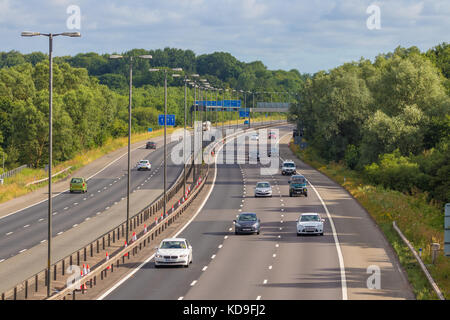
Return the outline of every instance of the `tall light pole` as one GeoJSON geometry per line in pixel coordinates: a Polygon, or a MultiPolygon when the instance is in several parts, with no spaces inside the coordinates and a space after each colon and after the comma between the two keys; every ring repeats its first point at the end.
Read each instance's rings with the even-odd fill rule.
{"type": "MultiPolygon", "coordinates": [[[[167,142],[166,144],[167,138],[166,139],[167,135],[166,129],[167,125],[167,76],[168,70],[166,69],[154,68],[153,69],[149,69],[150,72],[154,72],[163,71],[164,73],[164,162],[164,193],[163,210],[164,216],[166,215],[167,211],[166,212],[167,192],[167,142]]],[[[183,68],[171,68],[170,70],[177,72],[181,72],[183,68]]]]}
{"type": "MultiPolygon", "coordinates": [[[[186,142],[186,126],[187,110],[186,112],[187,106],[187,84],[190,80],[189,81],[188,75],[185,75],[183,80],[184,82],[184,130],[183,151],[183,162],[184,168],[183,172],[184,188],[184,193],[182,194],[186,194],[186,152],[185,148],[186,142]]],[[[180,75],[178,74],[173,74],[173,77],[180,77],[180,75]]],[[[192,74],[191,76],[193,77],[197,77],[200,75],[196,74],[192,74]]]]}
{"type": "Polygon", "coordinates": [[[153,57],[150,55],[140,55],[135,57],[131,56],[128,57],[120,55],[110,55],[109,58],[112,59],[118,59],[129,58],[129,95],[128,118],[128,136],[127,169],[127,210],[126,215],[127,213],[126,222],[126,243],[130,242],[129,241],[129,233],[130,229],[129,227],[130,205],[130,195],[131,173],[131,128],[132,124],[131,122],[132,116],[131,118],[132,106],[132,86],[133,64],[133,58],[150,59],[153,57]]]}
{"type": "Polygon", "coordinates": [[[53,78],[53,63],[52,59],[53,55],[53,38],[57,36],[80,37],[82,35],[78,32],[67,32],[52,34],[54,33],[48,33],[32,32],[26,31],[21,33],[21,37],[45,36],[49,38],[49,153],[48,176],[49,183],[48,188],[48,246],[47,269],[47,297],[51,296],[51,257],[52,223],[52,145],[53,141],[52,134],[52,112],[53,78]]]}

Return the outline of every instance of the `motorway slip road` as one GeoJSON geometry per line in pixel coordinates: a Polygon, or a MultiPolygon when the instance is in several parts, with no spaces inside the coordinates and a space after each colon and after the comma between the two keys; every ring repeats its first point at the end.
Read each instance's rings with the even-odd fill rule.
{"type": "MultiPolygon", "coordinates": [[[[99,298],[114,299],[168,299],[201,300],[220,299],[233,300],[286,299],[415,299],[412,291],[392,249],[382,233],[364,209],[343,189],[325,176],[296,159],[298,173],[304,174],[310,183],[308,197],[289,197],[287,182],[289,178],[278,173],[271,175],[261,175],[260,164],[218,164],[211,193],[193,221],[176,236],[189,239],[193,247],[193,262],[189,268],[163,268],[155,269],[153,260],[146,264],[130,278],[99,298]],[[296,221],[302,212],[318,212],[325,220],[325,236],[296,236],[296,221]],[[232,220],[241,212],[255,212],[261,220],[261,233],[257,235],[235,235],[232,220]],[[254,187],[257,181],[269,181],[273,188],[273,198],[254,198],[254,187]],[[367,271],[377,265],[381,272],[380,289],[368,289],[367,280],[372,274],[367,271]],[[332,223],[336,230],[334,235],[332,223]]],[[[280,129],[280,136],[284,136],[280,145],[280,155],[282,159],[295,159],[287,145],[293,128],[284,125],[280,129]]]]}

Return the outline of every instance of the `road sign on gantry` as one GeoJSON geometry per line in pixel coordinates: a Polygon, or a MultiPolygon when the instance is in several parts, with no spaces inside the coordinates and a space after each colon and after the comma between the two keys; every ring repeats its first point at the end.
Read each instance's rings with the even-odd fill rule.
{"type": "MultiPolygon", "coordinates": [[[[166,125],[169,126],[174,126],[175,124],[175,115],[167,115],[167,120],[166,125]]],[[[158,116],[158,123],[160,126],[164,126],[164,115],[162,114],[158,116]]]]}

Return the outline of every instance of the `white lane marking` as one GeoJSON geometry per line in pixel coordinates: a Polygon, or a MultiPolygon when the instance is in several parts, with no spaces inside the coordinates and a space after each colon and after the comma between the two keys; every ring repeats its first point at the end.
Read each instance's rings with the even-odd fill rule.
{"type": "Polygon", "coordinates": [[[217,247],[220,249],[224,246],[221,244],[217,247]]]}
{"type": "Polygon", "coordinates": [[[229,236],[224,236],[224,239],[227,239],[228,237],[229,236]]]}
{"type": "Polygon", "coordinates": [[[69,207],[65,207],[64,210],[67,210],[68,208],[69,207]]]}
{"type": "Polygon", "coordinates": [[[40,222],[44,220],[43,218],[42,218],[37,221],[40,222]]]}
{"type": "Polygon", "coordinates": [[[74,203],[75,206],[79,204],[78,203],[74,203]]]}
{"type": "Polygon", "coordinates": [[[47,241],[47,239],[46,241],[45,239],[40,242],[41,243],[43,243],[47,241]]]}
{"type": "Polygon", "coordinates": [[[87,200],[87,198],[83,198],[83,201],[87,200]]]}
{"type": "Polygon", "coordinates": [[[9,232],[5,234],[7,235],[6,236],[10,235],[14,232],[9,232]]]}
{"type": "Polygon", "coordinates": [[[263,282],[263,284],[267,284],[267,280],[266,278],[263,282]]]}
{"type": "Polygon", "coordinates": [[[341,280],[342,292],[342,297],[343,301],[348,299],[347,292],[347,286],[345,270],[344,261],[337,234],[335,226],[333,220],[329,211],[322,198],[319,193],[311,182],[308,179],[308,182],[318,197],[327,214],[332,230],[334,240],[338,256],[339,263],[340,267],[341,280]]]}
{"type": "Polygon", "coordinates": [[[104,209],[107,210],[111,208],[109,206],[104,209]]]}
{"type": "MultiPolygon", "coordinates": [[[[191,219],[173,236],[176,237],[187,228],[190,224],[196,217],[201,211],[208,200],[214,188],[215,183],[217,176],[217,156],[215,159],[215,171],[213,179],[209,191],[201,205],[198,207],[197,211],[191,219]]],[[[146,264],[153,259],[155,254],[153,254],[141,264],[131,272],[103,294],[96,300],[102,300],[117,288],[131,277],[138,271],[146,264]]],[[[223,148],[223,144],[219,148],[218,153],[223,148]]],[[[215,254],[211,256],[211,259],[214,259],[216,255],[215,254]]]]}
{"type": "Polygon", "coordinates": [[[256,300],[261,300],[261,296],[257,296],[256,300]]]}
{"type": "Polygon", "coordinates": [[[90,220],[90,217],[89,217],[84,220],[86,221],[90,220]]]}
{"type": "Polygon", "coordinates": [[[281,235],[278,235],[278,238],[281,238],[281,235]]]}
{"type": "Polygon", "coordinates": [[[197,280],[195,280],[189,285],[194,286],[197,282],[197,280]]]}
{"type": "Polygon", "coordinates": [[[61,232],[57,233],[57,235],[59,235],[63,233],[62,230],[61,232]]]}
{"type": "Polygon", "coordinates": [[[99,193],[102,191],[100,190],[96,191],[99,193]]]}
{"type": "Polygon", "coordinates": [[[184,297],[182,296],[177,299],[179,300],[183,300],[184,297]]]}
{"type": "MultiPolygon", "coordinates": [[[[54,214],[52,215],[55,215],[59,213],[56,211],[52,213],[54,214]]],[[[42,220],[43,220],[43,219],[42,218],[42,220]]]]}
{"type": "Polygon", "coordinates": [[[5,259],[1,259],[0,262],[0,263],[4,261],[5,261],[5,259]]]}
{"type": "Polygon", "coordinates": [[[205,271],[208,267],[209,266],[204,266],[202,269],[202,271],[205,271]]]}
{"type": "Polygon", "coordinates": [[[101,213],[101,212],[97,212],[96,215],[102,214],[101,213]]]}
{"type": "Polygon", "coordinates": [[[229,231],[232,231],[232,228],[229,228],[229,231]]]}
{"type": "Polygon", "coordinates": [[[273,258],[277,257],[276,256],[276,254],[273,254],[273,258]]]}
{"type": "Polygon", "coordinates": [[[27,225],[23,226],[23,228],[26,228],[30,226],[28,223],[27,225]]]}
{"type": "Polygon", "coordinates": [[[278,248],[279,246],[279,244],[277,244],[274,246],[278,248]]]}
{"type": "Polygon", "coordinates": [[[21,253],[22,253],[26,251],[28,249],[24,249],[20,251],[18,252],[21,253]]]}
{"type": "Polygon", "coordinates": [[[269,270],[273,269],[272,268],[272,265],[268,267],[269,270]]]}

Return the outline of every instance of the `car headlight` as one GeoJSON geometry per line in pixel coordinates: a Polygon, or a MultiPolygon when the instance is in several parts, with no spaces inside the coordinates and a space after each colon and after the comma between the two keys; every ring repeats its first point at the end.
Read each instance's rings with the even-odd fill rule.
{"type": "Polygon", "coordinates": [[[254,223],[253,226],[254,227],[256,228],[258,225],[258,223],[254,223]]]}

